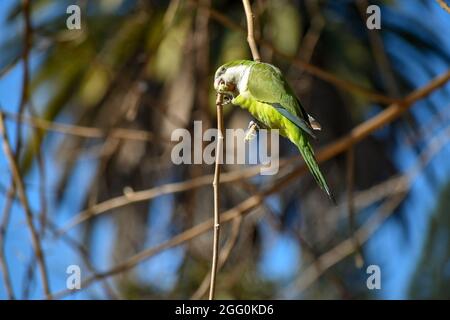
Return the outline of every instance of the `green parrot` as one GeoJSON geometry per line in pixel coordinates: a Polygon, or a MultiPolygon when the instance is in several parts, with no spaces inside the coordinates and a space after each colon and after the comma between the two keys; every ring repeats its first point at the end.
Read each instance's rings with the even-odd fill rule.
{"type": "Polygon", "coordinates": [[[278,129],[280,134],[288,139],[297,146],[309,169],[318,184],[327,194],[334,203],[334,198],[318,165],[311,145],[308,139],[308,135],[315,138],[314,131],[322,129],[317,121],[306,112],[278,68],[268,63],[246,60],[237,60],[224,64],[216,70],[214,81],[214,87],[216,91],[223,94],[228,102],[247,110],[264,126],[270,129],[278,129]]]}

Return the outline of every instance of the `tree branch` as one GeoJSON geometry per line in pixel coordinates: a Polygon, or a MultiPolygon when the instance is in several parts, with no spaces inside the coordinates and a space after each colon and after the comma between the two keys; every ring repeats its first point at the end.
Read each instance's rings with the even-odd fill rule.
{"type": "Polygon", "coordinates": [[[245,12],[247,24],[247,40],[252,54],[253,60],[257,61],[261,61],[260,55],[256,44],[254,34],[254,30],[253,15],[251,6],[249,2],[249,0],[242,0],[245,12]]]}
{"type": "Polygon", "coordinates": [[[9,300],[15,299],[14,292],[12,285],[11,278],[8,265],[6,260],[5,249],[5,241],[9,223],[11,214],[11,207],[13,203],[13,199],[15,194],[15,188],[11,187],[7,192],[1,221],[0,226],[0,269],[3,275],[3,279],[8,297],[9,300]]]}
{"type": "Polygon", "coordinates": [[[436,0],[439,5],[446,11],[449,13],[450,13],[450,6],[444,1],[446,0],[436,0]]]}
{"type": "Polygon", "coordinates": [[[222,156],[223,142],[224,137],[223,134],[223,95],[218,92],[216,101],[217,115],[217,121],[218,135],[216,149],[215,170],[213,182],[214,196],[214,224],[213,247],[213,251],[210,283],[209,300],[213,300],[215,295],[216,277],[219,252],[220,221],[220,216],[219,212],[220,208],[220,181],[221,167],[220,165],[222,156]]]}
{"type": "MultiPolygon", "coordinates": [[[[41,118],[30,116],[26,116],[5,111],[3,111],[5,118],[13,120],[17,122],[24,123],[36,128],[82,137],[87,138],[105,138],[110,137],[116,139],[125,139],[148,142],[154,141],[155,137],[151,132],[142,130],[119,128],[112,129],[111,132],[107,133],[103,130],[99,128],[74,125],[49,121],[41,118]]],[[[173,143],[169,140],[163,139],[159,141],[167,143],[173,143]]]]}
{"type": "Polygon", "coordinates": [[[33,248],[37,259],[42,281],[42,283],[46,297],[51,299],[51,294],[49,284],[44,255],[43,256],[42,247],[40,242],[39,235],[36,230],[33,223],[33,214],[24,188],[23,181],[18,168],[16,161],[9,143],[9,141],[5,125],[3,113],[0,112],[0,132],[3,142],[3,149],[6,157],[9,164],[15,187],[16,187],[19,199],[24,209],[28,227],[30,231],[31,235],[33,248]]]}
{"type": "MultiPolygon", "coordinates": [[[[242,223],[242,216],[239,216],[233,223],[230,235],[227,241],[221,250],[218,262],[218,271],[222,268],[228,259],[237,241],[242,223]]],[[[193,300],[201,299],[206,293],[208,289],[208,283],[210,278],[210,274],[207,275],[203,280],[198,288],[195,292],[190,299],[193,300]]]]}
{"type": "MultiPolygon", "coordinates": [[[[105,212],[131,204],[143,201],[147,201],[160,196],[167,194],[182,192],[208,185],[209,185],[214,178],[214,175],[204,175],[190,180],[166,184],[145,190],[133,192],[128,192],[122,196],[119,196],[94,205],[77,214],[58,231],[58,236],[66,232],[70,229],[92,217],[99,215],[105,212]]],[[[254,176],[260,172],[261,165],[257,165],[241,170],[237,170],[225,173],[221,173],[221,183],[229,183],[249,178],[254,176]]],[[[291,160],[296,158],[292,157],[291,160]]],[[[282,165],[284,162],[280,162],[282,165]]]]}

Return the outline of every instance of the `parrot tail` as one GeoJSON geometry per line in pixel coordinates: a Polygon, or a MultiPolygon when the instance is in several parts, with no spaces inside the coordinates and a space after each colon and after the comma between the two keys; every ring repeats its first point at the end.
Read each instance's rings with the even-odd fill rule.
{"type": "Polygon", "coordinates": [[[316,161],[312,147],[306,137],[302,133],[302,135],[298,144],[297,142],[297,146],[304,160],[315,180],[321,189],[325,191],[332,202],[336,204],[335,199],[328,186],[326,181],[319,168],[317,161],[316,161]]]}

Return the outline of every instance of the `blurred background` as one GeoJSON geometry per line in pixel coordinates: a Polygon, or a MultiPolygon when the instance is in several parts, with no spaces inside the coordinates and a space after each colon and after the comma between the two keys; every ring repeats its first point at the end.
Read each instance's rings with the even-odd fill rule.
{"type": "MultiPolygon", "coordinates": [[[[0,157],[0,299],[41,299],[49,292],[57,299],[173,299],[204,298],[208,288],[212,246],[213,189],[211,185],[214,166],[205,164],[176,165],[171,162],[171,134],[176,127],[193,131],[194,120],[202,120],[203,130],[216,126],[213,79],[216,68],[231,59],[252,59],[246,40],[245,15],[241,1],[179,0],[101,0],[97,1],[7,0],[0,1],[0,107],[5,119],[7,136],[29,204],[26,211],[4,150],[0,157]],[[66,284],[69,265],[81,267],[82,290],[67,291],[66,284]],[[81,30],[67,30],[67,6],[77,4],[81,10],[81,30]],[[42,256],[33,249],[33,241],[42,245],[42,256]]],[[[223,165],[220,210],[226,214],[221,230],[221,252],[217,282],[217,299],[385,299],[450,298],[450,83],[445,83],[415,100],[405,114],[320,164],[338,202],[334,207],[308,174],[302,174],[303,161],[293,145],[282,138],[279,152],[283,161],[289,159],[275,176],[260,176],[256,165],[223,165]],[[367,267],[376,264],[381,270],[381,289],[367,289],[367,267]],[[251,204],[263,192],[262,203],[251,204]]],[[[313,144],[322,155],[356,126],[380,114],[394,102],[448,72],[450,60],[450,13],[444,9],[445,1],[287,0],[254,0],[252,5],[262,61],[273,63],[281,69],[306,108],[324,127],[313,144]],[[372,3],[381,7],[381,30],[368,30],[366,7],[372,3]]],[[[239,108],[225,108],[225,128],[246,128],[251,116],[239,108]]]]}

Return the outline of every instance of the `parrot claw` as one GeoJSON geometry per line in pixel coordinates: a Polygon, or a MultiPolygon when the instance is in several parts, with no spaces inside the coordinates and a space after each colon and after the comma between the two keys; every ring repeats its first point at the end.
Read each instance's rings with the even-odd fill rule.
{"type": "Polygon", "coordinates": [[[232,103],[231,102],[233,98],[232,96],[228,94],[224,94],[223,97],[223,105],[227,105],[232,103]]]}
{"type": "Polygon", "coordinates": [[[256,133],[259,128],[258,124],[256,122],[252,121],[250,121],[248,127],[248,128],[246,131],[244,139],[245,141],[249,141],[253,140],[256,136],[256,133]]]}

